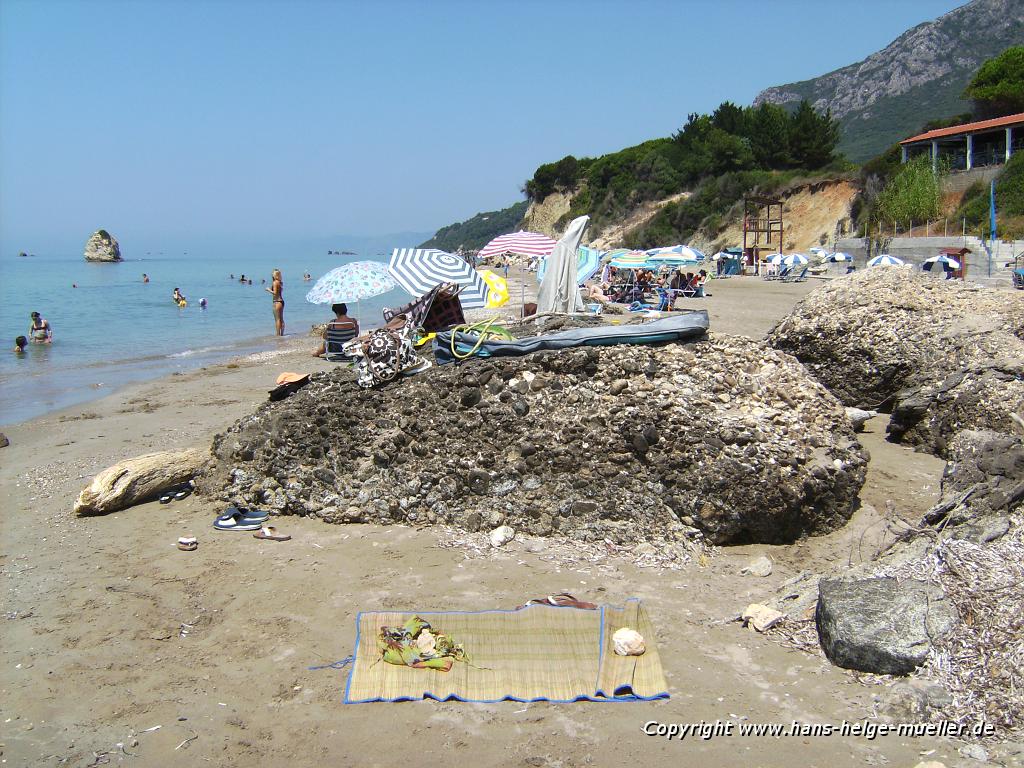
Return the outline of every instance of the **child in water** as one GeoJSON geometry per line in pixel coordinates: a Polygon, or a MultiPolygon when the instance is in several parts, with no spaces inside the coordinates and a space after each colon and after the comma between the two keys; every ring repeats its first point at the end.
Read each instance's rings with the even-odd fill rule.
{"type": "Polygon", "coordinates": [[[22,335],[16,338],[15,342],[15,346],[13,350],[14,353],[20,355],[24,354],[28,342],[26,336],[22,335]]]}
{"type": "Polygon", "coordinates": [[[175,287],[172,296],[172,300],[180,306],[187,302],[186,298],[180,293],[179,288],[175,287]]]}

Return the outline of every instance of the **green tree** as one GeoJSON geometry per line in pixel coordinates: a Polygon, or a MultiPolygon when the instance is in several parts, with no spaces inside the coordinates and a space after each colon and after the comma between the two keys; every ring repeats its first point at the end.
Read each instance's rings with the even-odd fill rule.
{"type": "Polygon", "coordinates": [[[781,107],[774,104],[764,103],[748,112],[749,139],[756,162],[761,168],[780,169],[787,167],[791,160],[789,148],[789,133],[790,119],[788,113],[781,107]]]}
{"type": "Polygon", "coordinates": [[[789,129],[789,147],[792,161],[795,166],[811,170],[817,170],[831,163],[834,158],[834,151],[839,139],[838,123],[832,119],[830,111],[822,115],[815,111],[807,100],[802,100],[798,108],[791,118],[789,129]]]}
{"type": "Polygon", "coordinates": [[[899,221],[935,219],[939,217],[941,208],[940,177],[933,171],[930,158],[923,156],[905,163],[876,198],[877,209],[882,220],[899,221]]]}
{"type": "Polygon", "coordinates": [[[1015,46],[1007,49],[998,56],[985,62],[965,89],[962,97],[973,100],[976,115],[981,118],[997,117],[1024,111],[1024,46],[1015,46]]]}
{"type": "Polygon", "coordinates": [[[746,120],[744,110],[731,102],[727,101],[721,104],[712,115],[711,119],[714,127],[731,134],[742,136],[746,136],[746,120]]]}

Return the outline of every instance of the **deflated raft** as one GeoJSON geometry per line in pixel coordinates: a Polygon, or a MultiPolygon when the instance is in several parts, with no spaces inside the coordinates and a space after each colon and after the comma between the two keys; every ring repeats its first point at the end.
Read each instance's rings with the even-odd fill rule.
{"type": "Polygon", "coordinates": [[[356,653],[344,694],[344,703],[389,702],[431,699],[440,701],[493,702],[505,700],[565,703],[580,701],[636,701],[669,698],[662,668],[653,640],[656,634],[640,601],[632,598],[621,607],[601,606],[594,610],[538,604],[515,610],[491,610],[475,612],[363,612],[357,618],[356,653]],[[448,671],[400,666],[382,661],[377,641],[381,627],[400,626],[414,616],[425,617],[434,628],[457,641],[465,652],[465,660],[456,661],[448,671]],[[646,652],[639,656],[621,656],[614,654],[612,635],[623,626],[635,629],[647,639],[646,652]]]}
{"type": "Polygon", "coordinates": [[[680,313],[642,324],[610,325],[574,329],[516,340],[486,340],[481,342],[478,336],[457,332],[448,331],[437,334],[432,348],[438,364],[451,363],[472,352],[478,357],[499,357],[520,356],[544,350],[556,350],[587,346],[608,346],[622,344],[647,344],[697,340],[707,333],[709,326],[708,313],[704,310],[694,312],[680,313]],[[452,340],[455,333],[454,354],[452,340]]]}

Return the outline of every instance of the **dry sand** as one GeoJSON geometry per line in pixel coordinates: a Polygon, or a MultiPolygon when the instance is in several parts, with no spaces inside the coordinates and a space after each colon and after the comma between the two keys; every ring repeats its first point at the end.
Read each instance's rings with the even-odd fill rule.
{"type": "MultiPolygon", "coordinates": [[[[862,439],[872,458],[861,511],[844,531],[785,547],[749,546],[718,550],[709,561],[677,571],[639,568],[625,560],[579,565],[560,559],[557,545],[531,553],[518,541],[481,559],[438,546],[443,532],[399,527],[333,526],[305,518],[282,518],[278,526],[294,537],[286,543],[260,542],[245,533],[216,533],[210,525],[217,508],[197,496],[165,506],[154,502],[104,517],[75,519],[69,511],[78,492],[94,473],[114,461],[148,451],[208,444],[213,434],[256,407],[281,370],[313,371],[326,366],[308,355],[310,340],[296,339],[303,351],[201,370],[129,388],[104,399],[5,429],[12,443],[0,452],[4,526],[0,559],[5,586],[0,681],[3,762],[10,765],[263,766],[375,765],[570,766],[640,765],[807,766],[916,765],[923,753],[955,765],[957,744],[939,739],[828,737],[721,737],[670,742],[642,734],[643,723],[711,721],[835,723],[872,717],[874,689],[817,657],[789,650],[728,620],[801,569],[865,558],[892,532],[880,509],[913,521],[936,500],[943,462],[884,442],[884,420],[874,419],[862,439]],[[419,703],[341,705],[345,672],[307,669],[343,658],[352,652],[357,611],[390,608],[427,610],[514,607],[527,598],[565,590],[587,599],[616,603],[632,595],[647,601],[672,697],[668,701],[623,704],[419,703]],[[775,560],[775,572],[766,579],[737,575],[740,567],[762,552],[775,560]],[[178,535],[198,535],[199,550],[187,554],[174,548],[178,535]]],[[[712,298],[697,303],[710,309],[713,331],[761,336],[814,282],[787,285],[741,277],[711,284],[712,298]]]]}

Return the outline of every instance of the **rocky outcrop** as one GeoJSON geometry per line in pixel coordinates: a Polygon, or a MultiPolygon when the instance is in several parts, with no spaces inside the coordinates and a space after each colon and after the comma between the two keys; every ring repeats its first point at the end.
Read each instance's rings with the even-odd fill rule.
{"type": "Polygon", "coordinates": [[[149,454],[120,462],[100,472],[80,494],[73,510],[78,515],[99,515],[120,510],[158,497],[161,492],[190,480],[210,457],[207,450],[191,449],[185,451],[163,452],[149,454]]]}
{"type": "Polygon", "coordinates": [[[956,614],[942,590],[933,584],[909,579],[902,581],[890,578],[874,578],[854,581],[824,580],[820,582],[816,621],[821,646],[829,660],[841,667],[880,674],[907,675],[925,661],[934,641],[941,638],[951,630],[957,619],[956,614]]]}
{"type": "Polygon", "coordinates": [[[116,239],[105,230],[99,229],[87,241],[84,252],[85,261],[98,262],[117,262],[122,261],[119,245],[116,239]]]}
{"type": "Polygon", "coordinates": [[[957,434],[950,444],[950,454],[942,478],[942,500],[925,515],[924,523],[932,525],[942,524],[946,528],[964,526],[963,530],[951,531],[954,535],[983,542],[992,540],[1008,530],[1008,517],[1024,503],[1024,437],[987,431],[966,430],[957,434]]]}
{"type": "Polygon", "coordinates": [[[446,523],[474,531],[506,524],[529,535],[563,534],[587,541],[635,542],[677,539],[700,532],[713,542],[781,542],[834,529],[849,519],[865,476],[866,458],[839,403],[792,358],[747,339],[717,335],[704,342],[653,347],[623,346],[577,349],[434,368],[381,389],[361,390],[344,369],[314,375],[309,385],[285,401],[265,405],[214,440],[215,463],[198,480],[200,490],[243,505],[262,505],[283,514],[315,515],[329,522],[446,523]]]}
{"type": "Polygon", "coordinates": [[[945,117],[968,111],[969,105],[958,97],[982,63],[1010,46],[1020,44],[1020,30],[1024,22],[1024,6],[1017,0],[973,0],[934,20],[918,25],[898,37],[888,47],[860,61],[814,79],[765,89],[755,98],[754,105],[764,103],[791,104],[805,98],[819,111],[831,110],[833,116],[840,119],[843,138],[839,147],[855,160],[861,161],[879,153],[898,140],[914,134],[928,119],[945,117]]]}
{"type": "Polygon", "coordinates": [[[957,430],[968,428],[1007,430],[1013,426],[1013,415],[1024,410],[1024,383],[1019,374],[1024,355],[1024,301],[1012,292],[989,289],[899,268],[875,268],[834,280],[803,299],[768,335],[770,345],[796,355],[831,392],[849,406],[890,410],[895,414],[892,437],[944,455],[945,445],[957,430]]]}

